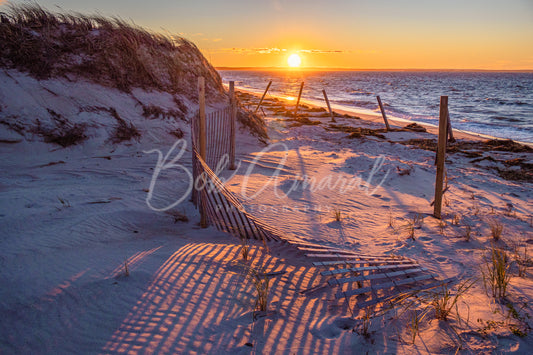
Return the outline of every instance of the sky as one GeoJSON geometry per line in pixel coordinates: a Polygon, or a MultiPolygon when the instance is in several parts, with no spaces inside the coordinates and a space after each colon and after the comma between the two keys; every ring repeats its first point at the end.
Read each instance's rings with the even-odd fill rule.
{"type": "MultiPolygon", "coordinates": [[[[117,16],[154,31],[180,35],[194,42],[215,67],[287,67],[287,57],[296,52],[301,58],[303,67],[373,69],[458,69],[533,70],[533,0],[323,0],[155,0],[69,0],[39,0],[38,4],[52,11],[61,9],[89,14],[97,13],[108,16],[117,16]]],[[[0,0],[6,3],[26,3],[20,0],[0,0]]]]}

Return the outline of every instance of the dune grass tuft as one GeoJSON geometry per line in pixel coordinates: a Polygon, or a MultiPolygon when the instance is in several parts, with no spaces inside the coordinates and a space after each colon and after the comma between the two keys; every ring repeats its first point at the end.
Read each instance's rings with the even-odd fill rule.
{"type": "Polygon", "coordinates": [[[486,290],[491,292],[491,295],[496,299],[500,301],[506,297],[507,293],[507,289],[511,276],[509,272],[510,265],[508,256],[505,251],[492,245],[490,251],[490,257],[485,259],[485,266],[482,270],[483,278],[486,290]]]}
{"type": "Polygon", "coordinates": [[[500,241],[503,230],[503,224],[500,220],[494,219],[492,219],[488,221],[488,222],[491,234],[492,237],[494,241],[500,241]]]}
{"type": "Polygon", "coordinates": [[[133,87],[153,89],[175,93],[183,93],[192,99],[196,96],[196,78],[200,75],[206,78],[209,97],[224,95],[220,76],[204,57],[194,44],[181,37],[150,32],[140,27],[116,17],[108,18],[98,15],[86,15],[78,13],[53,13],[36,4],[8,4],[6,12],[0,13],[0,66],[17,69],[26,72],[39,79],[74,75],[86,78],[97,83],[117,88],[128,93],[133,87]]]}
{"type": "Polygon", "coordinates": [[[267,310],[268,302],[268,296],[270,284],[270,279],[268,275],[260,270],[257,269],[250,265],[244,265],[245,269],[245,275],[248,280],[252,282],[253,285],[256,292],[256,297],[254,306],[254,310],[265,312],[267,310]]]}

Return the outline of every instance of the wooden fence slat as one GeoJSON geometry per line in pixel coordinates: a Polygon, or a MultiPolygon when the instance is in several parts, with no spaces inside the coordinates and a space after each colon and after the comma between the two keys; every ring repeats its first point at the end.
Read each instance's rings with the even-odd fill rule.
{"type": "Polygon", "coordinates": [[[335,296],[337,299],[341,298],[350,297],[369,292],[374,291],[386,289],[388,288],[401,286],[422,281],[431,279],[436,278],[436,275],[429,274],[431,275],[423,275],[416,277],[410,278],[396,282],[389,282],[361,288],[338,292],[335,296]]]}
{"type": "Polygon", "coordinates": [[[416,267],[420,265],[416,263],[408,263],[410,264],[405,264],[383,265],[373,266],[354,268],[349,268],[329,270],[321,271],[321,275],[325,276],[329,276],[348,273],[352,272],[357,273],[367,271],[384,270],[416,267]]]}
{"type": "Polygon", "coordinates": [[[411,263],[414,261],[408,259],[404,260],[362,260],[353,258],[355,259],[347,259],[339,261],[327,261],[313,262],[313,265],[316,266],[329,267],[337,265],[346,265],[348,264],[353,265],[362,265],[366,264],[370,265],[375,264],[400,264],[411,263]]]}
{"type": "Polygon", "coordinates": [[[424,268],[417,267],[405,270],[401,270],[393,272],[386,272],[374,274],[357,276],[346,278],[339,278],[341,279],[334,278],[329,280],[328,282],[330,286],[343,285],[341,284],[354,282],[369,281],[378,279],[389,278],[395,278],[399,276],[409,276],[410,274],[423,272],[428,270],[424,268]]]}
{"type": "Polygon", "coordinates": [[[321,258],[343,258],[347,263],[350,258],[352,258],[355,260],[378,260],[384,262],[393,261],[397,260],[395,259],[386,258],[367,256],[361,256],[354,254],[343,254],[337,253],[335,254],[304,254],[308,257],[321,258]]]}
{"type": "Polygon", "coordinates": [[[330,247],[318,248],[307,247],[303,247],[297,246],[298,249],[302,251],[313,252],[336,253],[345,254],[356,255],[362,257],[368,257],[389,259],[397,259],[393,256],[381,255],[374,255],[362,254],[355,251],[353,251],[342,249],[330,247]]]}

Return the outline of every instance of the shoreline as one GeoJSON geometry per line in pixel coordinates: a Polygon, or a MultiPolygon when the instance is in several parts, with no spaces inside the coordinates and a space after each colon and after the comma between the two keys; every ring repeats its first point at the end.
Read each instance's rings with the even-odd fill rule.
{"type": "MultiPolygon", "coordinates": [[[[332,104],[332,111],[342,115],[346,114],[351,115],[355,115],[363,120],[384,125],[383,117],[380,113],[373,113],[366,112],[362,109],[343,107],[337,104],[332,104]]],[[[425,128],[427,132],[438,136],[438,126],[429,123],[412,120],[403,119],[387,113],[387,118],[392,128],[403,128],[404,124],[415,123],[425,128]]],[[[469,131],[462,130],[452,127],[455,139],[468,139],[476,141],[493,140],[500,140],[505,141],[510,139],[469,131]]],[[[318,100],[313,100],[301,98],[299,104],[304,104],[313,108],[327,108],[326,104],[321,105],[318,100]]],[[[276,94],[268,92],[266,98],[270,97],[281,100],[286,104],[294,104],[294,100],[288,99],[288,96],[276,94]]],[[[264,94],[253,90],[239,86],[235,86],[235,90],[261,97],[264,94]]],[[[517,143],[533,148],[533,143],[516,140],[511,140],[517,143]]],[[[224,82],[224,87],[229,87],[224,82]]]]}

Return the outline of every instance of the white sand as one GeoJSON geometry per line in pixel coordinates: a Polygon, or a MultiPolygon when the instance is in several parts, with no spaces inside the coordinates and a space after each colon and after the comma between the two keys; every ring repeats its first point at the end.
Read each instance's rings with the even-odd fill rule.
{"type": "MultiPolygon", "coordinates": [[[[495,302],[484,290],[480,269],[491,242],[488,219],[499,218],[505,227],[500,245],[510,250],[515,242],[525,247],[533,243],[531,216],[533,205],[531,182],[511,182],[501,177],[461,154],[449,155],[448,171],[449,185],[443,210],[447,224],[442,235],[437,220],[430,216],[435,172],[433,152],[373,138],[349,139],[344,132],[326,131],[323,125],[291,127],[276,116],[267,116],[272,143],[282,143],[263,153],[248,176],[245,171],[264,148],[241,130],[237,142],[241,167],[227,183],[231,191],[252,197],[244,202],[253,214],[289,234],[372,254],[394,253],[413,258],[443,278],[454,276],[478,280],[458,302],[460,321],[454,311],[449,321],[436,321],[431,312],[421,321],[419,334],[412,345],[408,324],[414,307],[403,314],[400,308],[371,319],[368,338],[360,334],[362,312],[352,315],[346,302],[335,300],[333,287],[320,288],[327,281],[303,254],[272,242],[269,254],[257,243],[252,243],[252,264],[269,272],[283,272],[271,279],[268,313],[253,321],[254,289],[244,277],[238,241],[212,228],[199,229],[199,218],[188,199],[169,211],[157,212],[147,207],[146,200],[158,154],[144,152],[158,148],[164,156],[177,140],[168,131],[181,127],[189,138],[186,122],[145,118],[132,96],[82,81],[74,83],[61,80],[37,81],[14,71],[0,73],[0,119],[19,120],[21,124],[34,123],[35,117],[46,117],[46,107],[72,120],[89,121],[91,137],[79,146],[65,148],[24,137],[0,125],[1,172],[0,179],[0,315],[0,353],[49,354],[93,353],[245,353],[332,353],[453,353],[462,343],[462,353],[532,353],[532,334],[522,337],[512,334],[512,324],[525,328],[532,316],[533,284],[531,269],[522,277],[516,277],[516,265],[512,263],[509,296],[523,322],[510,315],[508,307],[495,302]],[[116,122],[102,113],[79,112],[85,106],[115,107],[120,116],[136,124],[143,138],[115,145],[106,141],[116,122]],[[406,222],[417,212],[425,217],[421,228],[415,230],[415,241],[407,238],[406,222]],[[326,188],[328,181],[354,181],[359,176],[363,186],[341,192],[338,186],[326,188]],[[320,188],[302,183],[303,176],[325,184],[320,188]],[[469,243],[462,236],[468,222],[473,231],[469,243]],[[380,156],[384,160],[369,182],[369,176],[380,156]],[[333,208],[341,211],[342,221],[333,221],[333,208]],[[455,214],[461,217],[459,226],[451,224],[455,214]],[[188,216],[189,222],[176,221],[182,214],[188,216]],[[513,208],[509,215],[504,214],[509,202],[513,208]],[[394,228],[388,226],[391,210],[394,228]],[[285,154],[288,159],[276,170],[285,154]]],[[[177,167],[161,171],[153,192],[152,205],[162,209],[183,195],[188,183],[186,173],[177,167]]],[[[171,95],[135,90],[132,95],[141,102],[174,108],[171,95]]],[[[522,157],[531,163],[531,153],[491,153],[493,158],[522,157]]],[[[426,134],[401,132],[387,135],[395,140],[426,134]]],[[[178,161],[190,170],[190,150],[178,161]]],[[[359,120],[339,119],[339,123],[358,126],[359,120]]]]}

